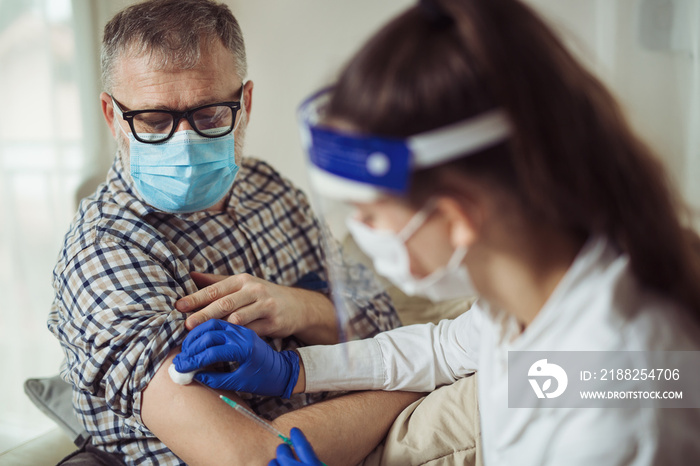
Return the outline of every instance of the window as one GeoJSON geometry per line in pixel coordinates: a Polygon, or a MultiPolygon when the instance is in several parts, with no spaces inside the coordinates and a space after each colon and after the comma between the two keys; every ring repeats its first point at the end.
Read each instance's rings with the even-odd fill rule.
{"type": "Polygon", "coordinates": [[[86,160],[83,148],[83,131],[76,59],[76,41],[70,0],[0,0],[0,151],[0,295],[2,299],[0,314],[0,352],[3,356],[0,383],[0,452],[56,426],[33,405],[22,391],[25,378],[56,375],[62,360],[61,347],[45,325],[53,294],[51,285],[52,273],[62,240],[75,210],[75,192],[85,172],[86,160]]]}

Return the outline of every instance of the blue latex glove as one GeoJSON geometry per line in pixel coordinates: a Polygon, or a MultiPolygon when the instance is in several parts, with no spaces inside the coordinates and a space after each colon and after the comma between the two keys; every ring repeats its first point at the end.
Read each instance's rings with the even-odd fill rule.
{"type": "Polygon", "coordinates": [[[299,459],[297,460],[291,448],[286,444],[279,445],[276,451],[276,458],[270,461],[269,466],[325,466],[317,457],[312,447],[300,429],[296,428],[291,428],[290,437],[295,451],[299,459]]]}
{"type": "Polygon", "coordinates": [[[173,362],[178,372],[191,372],[216,363],[227,362],[239,362],[239,367],[231,372],[219,372],[203,371],[196,374],[194,379],[213,388],[289,398],[297,381],[299,373],[299,355],[292,351],[277,352],[250,329],[220,320],[208,320],[191,331],[183,342],[181,353],[174,358],[173,362]]]}

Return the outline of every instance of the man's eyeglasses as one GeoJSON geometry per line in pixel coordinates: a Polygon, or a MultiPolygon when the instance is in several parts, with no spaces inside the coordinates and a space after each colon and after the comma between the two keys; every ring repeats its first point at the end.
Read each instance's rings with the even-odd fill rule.
{"type": "Polygon", "coordinates": [[[196,132],[202,136],[210,138],[222,137],[233,131],[241,120],[241,101],[232,101],[209,104],[197,107],[183,112],[164,110],[144,110],[124,111],[119,103],[110,95],[117,114],[127,121],[136,140],[143,143],[161,143],[172,137],[181,119],[185,118],[196,132]]]}

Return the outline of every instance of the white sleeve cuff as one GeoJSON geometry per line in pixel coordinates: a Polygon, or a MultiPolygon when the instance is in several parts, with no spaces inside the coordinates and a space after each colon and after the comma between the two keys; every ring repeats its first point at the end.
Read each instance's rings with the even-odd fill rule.
{"type": "Polygon", "coordinates": [[[376,390],[384,388],[385,376],[381,352],[378,342],[374,339],[364,339],[366,340],[353,341],[331,346],[317,346],[301,347],[297,349],[303,362],[306,380],[306,392],[354,390],[376,390]]]}

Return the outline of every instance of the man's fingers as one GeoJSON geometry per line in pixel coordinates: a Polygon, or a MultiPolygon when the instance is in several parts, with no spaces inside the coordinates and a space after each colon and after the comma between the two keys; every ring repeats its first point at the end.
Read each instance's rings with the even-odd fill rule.
{"type": "Polygon", "coordinates": [[[293,334],[295,330],[288,325],[289,323],[274,317],[270,312],[270,310],[263,302],[257,301],[238,310],[226,319],[229,323],[245,327],[254,332],[261,337],[284,337],[293,334]]]}
{"type": "Polygon", "coordinates": [[[211,284],[191,294],[180,299],[175,303],[176,309],[182,312],[188,312],[206,306],[227,295],[236,292],[240,290],[254,278],[248,274],[240,274],[227,277],[221,275],[203,274],[192,272],[191,276],[194,274],[205,277],[206,280],[210,280],[211,284]]]}
{"type": "Polygon", "coordinates": [[[240,325],[237,321],[231,319],[230,315],[251,304],[254,300],[254,296],[244,290],[241,290],[237,292],[223,296],[223,297],[188,317],[186,321],[186,327],[191,330],[198,325],[211,319],[218,319],[227,320],[232,323],[240,325]]]}
{"type": "Polygon", "coordinates": [[[251,300],[247,305],[239,307],[234,313],[230,314],[226,320],[230,323],[242,326],[246,326],[256,320],[267,317],[267,310],[262,306],[260,302],[251,300]]]}
{"type": "Polygon", "coordinates": [[[246,325],[246,327],[254,332],[261,337],[276,337],[275,333],[275,329],[273,325],[269,320],[265,319],[259,319],[253,321],[246,325]]]}
{"type": "Polygon", "coordinates": [[[240,285],[236,284],[235,276],[233,276],[214,284],[212,284],[192,294],[179,299],[176,303],[176,309],[182,312],[190,311],[210,304],[222,297],[226,295],[234,292],[240,289],[240,285]]]}
{"type": "Polygon", "coordinates": [[[188,312],[203,307],[212,303],[222,297],[239,290],[240,286],[233,276],[201,289],[194,293],[179,299],[176,303],[176,309],[182,312],[188,312]]]}
{"type": "Polygon", "coordinates": [[[189,274],[197,286],[200,289],[213,284],[221,281],[227,278],[227,275],[222,275],[203,273],[193,271],[189,274]]]}

